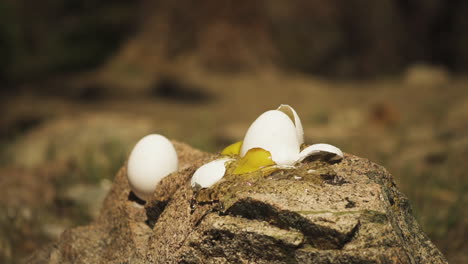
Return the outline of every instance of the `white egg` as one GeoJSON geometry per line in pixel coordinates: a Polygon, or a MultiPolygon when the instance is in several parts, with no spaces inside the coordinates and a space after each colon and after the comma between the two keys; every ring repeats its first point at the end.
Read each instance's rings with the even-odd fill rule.
{"type": "Polygon", "coordinates": [[[312,156],[325,156],[332,155],[331,159],[329,160],[333,161],[337,161],[342,159],[343,157],[343,152],[338,148],[334,146],[329,144],[325,144],[321,143],[322,144],[314,144],[306,148],[300,152],[299,157],[297,161],[298,163],[301,162],[305,159],[312,156]]]}
{"type": "Polygon", "coordinates": [[[191,181],[191,186],[194,188],[209,188],[221,179],[225,174],[226,170],[225,163],[234,160],[229,158],[224,158],[212,161],[198,168],[193,175],[191,181]]]}
{"type": "Polygon", "coordinates": [[[304,133],[302,124],[300,119],[298,115],[294,109],[290,106],[288,105],[282,104],[276,109],[283,112],[290,117],[292,121],[293,121],[296,128],[296,132],[298,140],[300,145],[304,143],[304,133]]]}
{"type": "Polygon", "coordinates": [[[135,145],[129,157],[127,165],[127,175],[130,186],[135,195],[141,199],[144,200],[150,199],[154,192],[158,183],[165,177],[178,170],[178,159],[176,151],[172,143],[164,136],[157,134],[152,134],[144,137],[135,145]]]}
{"type": "Polygon", "coordinates": [[[249,128],[244,138],[240,154],[243,157],[251,148],[261,148],[270,152],[272,156],[272,160],[279,165],[290,165],[294,164],[298,157],[300,149],[300,144],[297,135],[296,127],[288,115],[281,111],[277,110],[270,110],[259,116],[252,124],[249,128]]]}

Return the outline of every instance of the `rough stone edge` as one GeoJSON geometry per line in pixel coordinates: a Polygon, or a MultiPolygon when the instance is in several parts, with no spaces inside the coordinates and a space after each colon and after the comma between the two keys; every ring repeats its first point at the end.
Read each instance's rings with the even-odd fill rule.
{"type": "MultiPolygon", "coordinates": [[[[364,158],[358,158],[368,163],[373,170],[367,171],[365,176],[382,186],[382,193],[384,202],[388,204],[386,207],[387,215],[393,227],[393,231],[397,233],[397,237],[401,239],[405,252],[412,264],[427,263],[448,263],[444,256],[440,251],[431,241],[419,225],[412,213],[412,208],[408,199],[397,187],[392,175],[383,167],[364,158]],[[403,230],[412,230],[412,233],[403,232],[403,230]],[[430,261],[426,258],[430,256],[430,261]],[[416,251],[418,254],[414,254],[416,251]]],[[[357,158],[355,155],[351,157],[357,158]]]]}

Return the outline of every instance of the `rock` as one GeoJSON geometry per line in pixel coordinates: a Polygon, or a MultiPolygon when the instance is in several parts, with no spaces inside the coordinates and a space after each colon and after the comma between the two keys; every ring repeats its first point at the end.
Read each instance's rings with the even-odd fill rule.
{"type": "Polygon", "coordinates": [[[422,231],[413,217],[408,199],[398,190],[391,176],[384,168],[365,159],[347,154],[340,163],[329,164],[318,161],[302,164],[293,170],[281,170],[268,175],[257,172],[241,175],[227,174],[218,184],[195,194],[189,184],[190,177],[199,166],[217,157],[192,149],[184,144],[176,144],[182,167],[180,171],[163,179],[152,199],[143,206],[132,200],[124,167],[118,174],[111,190],[105,200],[99,217],[90,225],[73,228],[64,232],[56,243],[37,252],[28,259],[28,263],[447,263],[440,252],[422,231]]]}

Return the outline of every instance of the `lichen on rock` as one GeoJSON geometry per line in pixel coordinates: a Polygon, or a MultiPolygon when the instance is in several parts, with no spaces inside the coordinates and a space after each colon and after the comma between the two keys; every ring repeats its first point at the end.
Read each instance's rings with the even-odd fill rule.
{"type": "Polygon", "coordinates": [[[100,217],[90,225],[67,230],[55,244],[38,252],[29,258],[29,263],[446,263],[444,257],[421,230],[412,215],[407,198],[398,190],[389,173],[382,167],[362,158],[347,154],[341,162],[333,164],[317,161],[306,162],[292,169],[284,169],[266,173],[259,171],[238,175],[229,170],[223,179],[210,188],[194,191],[190,185],[190,178],[198,167],[217,156],[195,150],[183,144],[175,143],[182,169],[163,179],[152,199],[143,206],[139,205],[129,197],[130,190],[127,182],[125,168],[119,172],[102,208],[100,217]]]}

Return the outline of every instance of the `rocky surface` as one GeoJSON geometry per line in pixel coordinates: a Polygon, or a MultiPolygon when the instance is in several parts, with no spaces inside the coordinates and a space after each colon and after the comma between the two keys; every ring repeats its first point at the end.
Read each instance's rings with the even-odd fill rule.
{"type": "Polygon", "coordinates": [[[66,230],[57,242],[37,252],[28,259],[27,263],[446,263],[445,259],[419,227],[412,214],[408,199],[397,188],[390,174],[382,167],[362,158],[347,154],[342,162],[331,164],[317,161],[307,162],[291,170],[280,170],[268,175],[258,172],[241,175],[227,174],[217,185],[194,194],[188,180],[196,169],[216,156],[195,150],[184,144],[176,143],[176,147],[181,163],[181,169],[162,180],[153,198],[143,206],[133,199],[127,182],[125,168],[121,169],[103,205],[99,216],[92,224],[66,230]]]}

